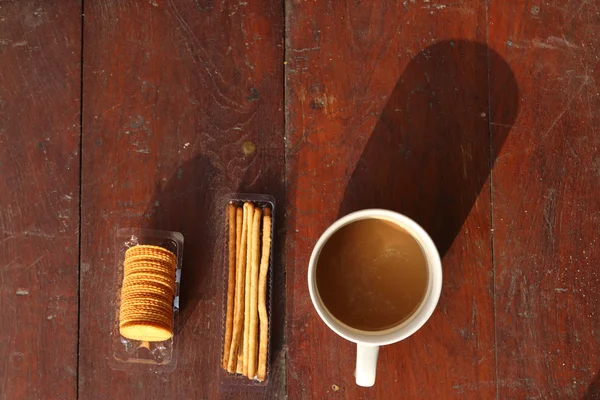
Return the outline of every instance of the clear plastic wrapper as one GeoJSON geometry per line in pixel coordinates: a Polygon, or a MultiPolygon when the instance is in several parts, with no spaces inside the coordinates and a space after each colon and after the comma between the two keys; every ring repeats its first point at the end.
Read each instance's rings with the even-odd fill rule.
{"type": "MultiPolygon", "coordinates": [[[[266,208],[271,208],[271,229],[270,233],[271,241],[267,279],[267,288],[266,303],[268,322],[267,369],[264,381],[249,378],[240,374],[232,374],[222,368],[221,364],[226,333],[227,296],[228,280],[229,273],[228,269],[229,257],[228,245],[229,239],[229,230],[225,228],[219,238],[218,248],[222,249],[223,255],[221,264],[219,267],[222,273],[218,274],[222,282],[220,286],[221,316],[220,352],[219,361],[217,365],[219,382],[223,390],[233,389],[236,387],[254,387],[258,389],[268,384],[270,374],[271,354],[272,310],[272,280],[274,264],[273,263],[275,216],[275,201],[273,197],[269,195],[259,194],[231,194],[222,199],[219,205],[220,211],[220,216],[219,221],[222,221],[222,226],[226,226],[228,220],[227,211],[227,205],[231,203],[241,207],[246,202],[250,202],[263,209],[266,208]]],[[[261,229],[261,239],[262,237],[262,227],[261,229]]]]}
{"type": "Polygon", "coordinates": [[[140,370],[160,372],[169,372],[174,370],[177,364],[176,353],[177,338],[174,334],[170,339],[158,342],[146,342],[128,339],[120,335],[119,327],[119,313],[121,301],[121,290],[123,281],[125,252],[131,247],[138,245],[150,245],[163,247],[176,255],[177,262],[175,295],[173,302],[173,327],[176,327],[179,308],[179,294],[181,278],[181,270],[183,254],[183,234],[175,232],[129,228],[118,229],[115,241],[115,266],[117,270],[116,279],[113,286],[114,290],[115,300],[111,333],[111,343],[109,359],[109,364],[112,369],[131,371],[140,370]]]}

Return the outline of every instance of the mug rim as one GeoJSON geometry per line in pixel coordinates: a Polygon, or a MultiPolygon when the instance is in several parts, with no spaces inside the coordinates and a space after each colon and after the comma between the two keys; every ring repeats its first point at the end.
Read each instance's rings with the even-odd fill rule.
{"type": "Polygon", "coordinates": [[[442,277],[442,272],[440,256],[432,239],[420,225],[405,215],[394,211],[382,209],[363,209],[349,214],[337,220],[322,233],[314,247],[310,258],[308,272],[308,283],[311,300],[318,314],[328,327],[340,336],[352,342],[365,345],[379,346],[394,343],[402,340],[413,334],[424,325],[433,313],[441,295],[442,277]],[[336,319],[325,306],[316,287],[316,270],[318,258],[325,244],[333,234],[344,226],[357,221],[370,218],[387,220],[394,223],[411,234],[420,246],[427,263],[428,273],[428,283],[424,297],[419,306],[408,318],[391,328],[379,331],[367,331],[354,328],[336,319]]]}

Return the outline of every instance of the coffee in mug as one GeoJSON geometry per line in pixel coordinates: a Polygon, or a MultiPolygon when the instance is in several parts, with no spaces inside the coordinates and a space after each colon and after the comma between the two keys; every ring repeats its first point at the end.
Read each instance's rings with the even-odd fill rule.
{"type": "Polygon", "coordinates": [[[332,235],[322,249],[317,263],[316,276],[317,289],[325,306],[331,314],[343,323],[355,329],[367,331],[377,331],[389,329],[403,322],[416,310],[423,299],[427,288],[428,273],[426,260],[419,244],[407,231],[396,224],[382,219],[370,218],[356,221],[346,225],[332,235]]]}
{"type": "Polygon", "coordinates": [[[329,328],[342,337],[357,344],[357,353],[355,375],[356,383],[361,386],[374,386],[379,347],[401,341],[414,333],[424,325],[432,314],[440,297],[442,282],[441,260],[435,245],[427,233],[415,222],[406,216],[392,211],[379,209],[368,209],[352,213],[333,223],[321,236],[313,249],[308,268],[308,283],[311,299],[319,316],[329,328]]]}

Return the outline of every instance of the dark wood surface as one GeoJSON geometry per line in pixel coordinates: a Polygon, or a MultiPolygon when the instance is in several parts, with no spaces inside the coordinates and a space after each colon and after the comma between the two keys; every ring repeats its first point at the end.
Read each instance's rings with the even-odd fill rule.
{"type": "Polygon", "coordinates": [[[80,87],[81,10],[77,1],[0,2],[0,356],[0,399],[67,399],[76,397],[78,324],[78,274],[80,87]]]}
{"type": "MultiPolygon", "coordinates": [[[[600,397],[599,377],[600,325],[600,258],[597,250],[600,243],[600,129],[600,97],[598,84],[600,80],[600,39],[597,32],[600,25],[600,9],[596,3],[558,1],[551,5],[531,4],[524,9],[497,2],[490,7],[490,45],[497,49],[515,72],[520,92],[519,112],[504,147],[493,146],[498,158],[493,174],[493,199],[496,321],[497,385],[499,398],[575,398],[600,397]]],[[[508,106],[504,99],[492,94],[490,102],[501,110],[508,106]]],[[[498,65],[491,63],[490,76],[498,74],[498,65]]],[[[492,120],[492,129],[504,128],[492,120]]]]}
{"type": "MultiPolygon", "coordinates": [[[[474,0],[457,10],[417,4],[367,3],[353,7],[340,3],[301,3],[288,10],[287,93],[289,119],[287,135],[288,230],[296,233],[296,240],[287,254],[288,278],[288,391],[319,399],[333,392],[333,385],[340,388],[337,396],[347,398],[435,398],[469,396],[494,397],[495,385],[493,286],[489,187],[487,183],[490,165],[490,136],[488,131],[489,91],[505,84],[503,96],[514,103],[518,99],[510,68],[504,64],[504,81],[488,83],[488,57],[502,66],[500,56],[486,48],[486,8],[474,0]],[[395,210],[412,217],[431,233],[443,258],[444,284],[438,309],[426,326],[409,339],[381,350],[376,387],[367,389],[356,387],[353,374],[356,348],[333,333],[320,321],[307,295],[306,268],[312,247],[322,231],[338,217],[359,209],[376,207],[395,210]]],[[[503,116],[508,126],[515,117],[514,107],[503,116]]]]}
{"type": "Polygon", "coordinates": [[[236,2],[192,0],[108,1],[75,2],[0,2],[0,351],[0,399],[69,398],[263,398],[582,399],[600,398],[599,211],[600,42],[600,9],[593,1],[567,2],[492,1],[438,2],[421,0],[366,2],[236,2]],[[383,207],[403,212],[421,223],[432,235],[443,257],[444,284],[438,309],[424,328],[405,341],[381,349],[375,388],[358,388],[354,382],[355,347],[327,329],[311,306],[306,279],[308,259],[319,234],[340,216],[365,207],[383,207]],[[270,385],[260,390],[222,388],[216,378],[220,349],[222,211],[217,206],[226,194],[235,191],[272,194],[277,200],[272,359],[270,385]],[[115,274],[114,235],[118,226],[178,230],[186,236],[176,370],[167,374],[115,372],[108,363],[115,274]]]}
{"type": "MultiPolygon", "coordinates": [[[[264,1],[236,4],[190,1],[124,2],[86,2],[84,31],[83,108],[82,222],[79,397],[87,399],[161,398],[188,399],[217,397],[221,389],[216,378],[220,357],[221,298],[217,289],[222,283],[222,254],[216,245],[224,223],[224,209],[216,207],[225,195],[236,191],[273,194],[279,204],[284,205],[283,9],[281,4],[264,1]],[[115,305],[112,294],[115,278],[113,238],[117,228],[129,226],[179,231],[185,236],[179,324],[176,328],[178,347],[177,370],[172,374],[132,373],[110,370],[107,361],[110,349],[108,338],[115,305]],[[254,143],[255,150],[249,155],[247,143],[254,143]]],[[[283,267],[279,261],[276,276],[275,330],[271,384],[250,397],[282,397],[285,389],[285,360],[283,346],[285,302],[283,267]]],[[[283,243],[284,214],[280,211],[278,242],[283,243]]]]}

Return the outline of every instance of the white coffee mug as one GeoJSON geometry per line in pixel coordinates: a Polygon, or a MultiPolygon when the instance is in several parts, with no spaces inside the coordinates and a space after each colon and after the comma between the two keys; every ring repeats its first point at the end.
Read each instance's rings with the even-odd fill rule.
{"type": "Polygon", "coordinates": [[[392,211],[379,209],[367,209],[352,213],[338,220],[323,233],[317,242],[311,256],[308,271],[308,280],[309,290],[312,302],[322,320],[336,333],[346,339],[357,344],[357,354],[355,376],[357,385],[367,387],[373,386],[375,381],[377,360],[380,346],[398,342],[410,336],[423,326],[432,314],[439,300],[442,284],[442,269],[439,254],[432,240],[422,227],[408,217],[392,211]],[[356,221],[365,219],[380,219],[392,222],[411,234],[420,246],[425,257],[428,270],[428,283],[424,298],[414,313],[401,323],[389,329],[374,332],[355,329],[341,322],[330,313],[325,306],[319,294],[316,282],[316,271],[319,257],[322,249],[332,235],[344,226],[356,221]]]}

